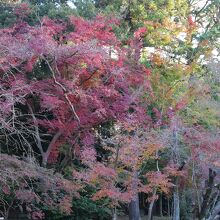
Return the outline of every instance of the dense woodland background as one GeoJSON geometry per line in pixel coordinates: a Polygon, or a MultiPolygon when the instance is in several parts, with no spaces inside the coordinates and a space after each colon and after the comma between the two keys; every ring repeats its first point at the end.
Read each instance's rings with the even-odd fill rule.
{"type": "Polygon", "coordinates": [[[209,220],[220,219],[220,64],[219,56],[220,36],[220,0],[71,0],[31,0],[29,1],[0,1],[0,215],[6,219],[37,219],[93,220],[124,219],[137,220],[150,219],[195,220],[209,220]]]}

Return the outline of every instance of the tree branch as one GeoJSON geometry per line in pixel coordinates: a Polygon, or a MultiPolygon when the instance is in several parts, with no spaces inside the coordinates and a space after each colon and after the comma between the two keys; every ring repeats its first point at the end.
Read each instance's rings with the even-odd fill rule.
{"type": "Polygon", "coordinates": [[[35,131],[35,135],[34,135],[36,139],[37,143],[37,146],[42,156],[43,156],[44,153],[41,141],[41,139],[39,130],[39,126],[36,118],[33,112],[32,108],[28,102],[27,104],[28,108],[31,114],[34,124],[35,131]]]}
{"type": "MultiPolygon", "coordinates": [[[[52,74],[53,79],[55,84],[57,85],[63,90],[64,96],[70,107],[72,112],[73,112],[73,114],[77,120],[78,122],[79,124],[80,122],[80,120],[75,110],[75,109],[68,96],[68,92],[66,88],[59,82],[57,80],[55,75],[56,75],[53,69],[48,61],[44,56],[43,58],[47,64],[52,74]]],[[[56,66],[56,70],[58,71],[58,69],[56,66]]]]}

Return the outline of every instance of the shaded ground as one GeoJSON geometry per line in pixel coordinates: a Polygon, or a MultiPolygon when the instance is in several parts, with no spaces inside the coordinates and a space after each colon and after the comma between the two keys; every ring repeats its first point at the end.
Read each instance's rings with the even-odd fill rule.
{"type": "MultiPolygon", "coordinates": [[[[153,217],[153,220],[171,220],[171,218],[167,217],[155,217],[157,216],[153,217]]],[[[129,219],[128,216],[124,216],[122,217],[118,217],[118,220],[128,220],[129,219]]],[[[143,216],[142,215],[141,220],[147,220],[147,216],[143,216]]]]}

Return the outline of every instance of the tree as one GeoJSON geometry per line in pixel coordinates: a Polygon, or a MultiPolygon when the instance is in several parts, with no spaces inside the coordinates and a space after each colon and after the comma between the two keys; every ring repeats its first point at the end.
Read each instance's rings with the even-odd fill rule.
{"type": "Polygon", "coordinates": [[[22,4],[28,4],[28,6],[32,9],[28,15],[29,16],[26,16],[24,20],[30,24],[33,25],[39,22],[39,21],[43,16],[47,16],[51,18],[64,19],[62,20],[67,19],[68,16],[77,14],[76,10],[68,5],[68,1],[39,1],[32,0],[28,1],[1,1],[0,4],[1,17],[0,18],[0,27],[2,28],[6,27],[11,26],[16,22],[17,15],[13,12],[20,8],[21,3],[22,4]]]}
{"type": "MultiPolygon", "coordinates": [[[[3,144],[2,151],[8,154],[12,153],[19,156],[34,157],[45,168],[56,166],[59,171],[63,172],[67,165],[73,166],[72,160],[78,161],[84,166],[89,168],[87,175],[91,175],[92,180],[98,178],[100,189],[98,188],[95,198],[109,197],[114,202],[118,200],[127,201],[133,196],[125,193],[125,197],[121,198],[114,194],[114,182],[116,177],[114,168],[106,167],[103,157],[99,159],[95,147],[97,130],[103,123],[110,122],[117,123],[125,120],[142,121],[144,109],[140,106],[139,93],[135,92],[140,85],[146,81],[145,69],[138,61],[139,48],[135,48],[135,44],[131,42],[131,47],[127,49],[123,48],[113,32],[111,25],[117,25],[117,20],[113,19],[110,20],[99,16],[94,21],[87,21],[81,18],[71,17],[68,22],[60,20],[54,20],[44,17],[38,25],[30,26],[25,20],[30,12],[27,4],[22,4],[16,10],[17,24],[10,28],[1,29],[0,37],[2,58],[1,63],[1,140],[3,144]],[[107,178],[106,182],[99,177],[107,178]],[[107,189],[111,182],[112,188],[107,189]],[[137,52],[132,55],[133,49],[137,52]],[[113,52],[116,58],[112,57],[113,52]],[[16,146],[14,150],[12,146],[16,146]]],[[[82,178],[75,176],[78,181],[82,178]]]]}
{"type": "Polygon", "coordinates": [[[43,209],[49,208],[54,211],[58,210],[62,213],[70,214],[71,210],[71,205],[72,195],[77,196],[77,190],[81,187],[74,183],[63,178],[61,175],[55,174],[50,170],[46,170],[45,168],[39,167],[37,163],[31,158],[29,158],[29,161],[23,161],[19,158],[15,156],[10,156],[6,154],[1,154],[1,158],[0,162],[1,172],[0,182],[1,186],[0,195],[0,212],[2,216],[7,220],[9,216],[10,209],[18,208],[29,214],[30,219],[43,219],[44,217],[43,209]]]}

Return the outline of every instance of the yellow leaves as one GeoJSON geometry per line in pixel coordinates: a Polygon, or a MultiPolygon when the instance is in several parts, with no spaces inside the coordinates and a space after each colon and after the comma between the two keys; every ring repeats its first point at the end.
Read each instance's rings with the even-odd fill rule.
{"type": "Polygon", "coordinates": [[[161,66],[164,64],[164,61],[158,53],[156,53],[152,55],[151,61],[152,61],[154,65],[161,66]]]}
{"type": "Polygon", "coordinates": [[[88,63],[82,62],[78,65],[82,68],[87,68],[88,65],[86,64],[88,63]]]}
{"type": "Polygon", "coordinates": [[[175,0],[175,4],[176,8],[178,11],[178,15],[180,15],[185,16],[189,9],[189,5],[187,0],[175,0]]]}
{"type": "Polygon", "coordinates": [[[141,154],[138,159],[137,163],[136,168],[139,169],[143,166],[143,163],[149,160],[157,160],[161,159],[157,156],[158,151],[162,151],[164,149],[164,145],[163,147],[160,143],[159,144],[157,140],[153,141],[152,139],[152,143],[149,143],[142,147],[141,152],[142,150],[141,154]]]}
{"type": "Polygon", "coordinates": [[[99,184],[99,179],[95,178],[91,178],[89,182],[91,183],[89,184],[95,185],[99,184]]]}
{"type": "Polygon", "coordinates": [[[194,72],[200,72],[200,70],[201,66],[196,62],[196,60],[189,65],[187,65],[185,73],[187,73],[184,75],[189,75],[194,72]]]}
{"type": "Polygon", "coordinates": [[[176,44],[178,43],[177,38],[178,34],[183,31],[183,27],[179,24],[178,24],[170,18],[164,18],[161,22],[157,22],[147,21],[144,23],[148,30],[148,35],[147,33],[146,39],[151,45],[156,47],[157,48],[161,47],[162,46],[173,45],[175,42],[176,44]]]}
{"type": "Polygon", "coordinates": [[[171,23],[169,18],[164,18],[162,22],[162,23],[164,26],[165,27],[169,27],[169,25],[173,24],[171,23]]]}
{"type": "Polygon", "coordinates": [[[124,173],[125,166],[119,166],[121,167],[117,167],[116,170],[116,171],[119,175],[120,173],[124,173]]]}
{"type": "Polygon", "coordinates": [[[162,35],[161,37],[161,41],[162,40],[164,45],[168,45],[171,41],[171,36],[167,34],[166,35],[162,35]]]}
{"type": "Polygon", "coordinates": [[[149,41],[150,44],[153,45],[155,44],[155,40],[152,38],[150,38],[149,41]]]}
{"type": "Polygon", "coordinates": [[[149,5],[149,9],[152,10],[156,11],[157,10],[157,6],[154,2],[150,2],[149,5]]]}
{"type": "Polygon", "coordinates": [[[76,44],[72,41],[68,41],[65,43],[69,46],[74,46],[76,44]]]}
{"type": "Polygon", "coordinates": [[[161,32],[160,30],[156,30],[149,35],[148,36],[149,43],[152,45],[155,45],[156,47],[160,45],[161,46],[165,46],[170,44],[172,40],[172,38],[170,34],[171,33],[165,32],[161,32]]]}
{"type": "Polygon", "coordinates": [[[220,128],[220,115],[218,105],[215,103],[210,103],[210,101],[206,99],[208,98],[206,97],[199,99],[199,102],[195,102],[190,106],[192,107],[187,108],[187,115],[189,119],[188,123],[193,124],[202,124],[207,127],[214,128],[220,128]]]}
{"type": "Polygon", "coordinates": [[[145,8],[144,5],[140,5],[139,8],[141,12],[145,12],[145,8]]]}
{"type": "Polygon", "coordinates": [[[147,146],[143,153],[142,158],[143,159],[159,159],[157,158],[156,157],[156,152],[158,149],[162,149],[160,148],[162,147],[157,144],[153,143],[148,145],[147,146]]]}
{"type": "Polygon", "coordinates": [[[205,58],[210,58],[212,55],[213,47],[212,49],[211,47],[207,49],[204,54],[205,58]]]}
{"type": "Polygon", "coordinates": [[[185,75],[190,75],[193,71],[193,65],[188,65],[185,72],[187,74],[185,75]]]}
{"type": "Polygon", "coordinates": [[[167,5],[167,9],[170,11],[174,9],[175,8],[175,4],[174,0],[168,0],[167,5]]]}

